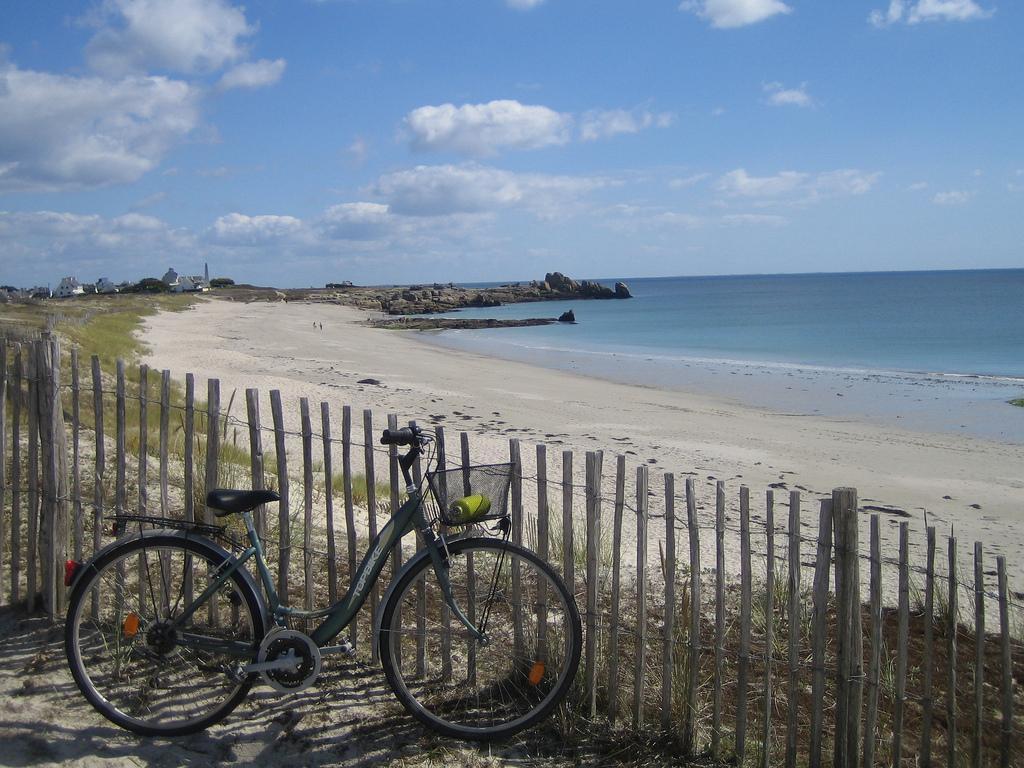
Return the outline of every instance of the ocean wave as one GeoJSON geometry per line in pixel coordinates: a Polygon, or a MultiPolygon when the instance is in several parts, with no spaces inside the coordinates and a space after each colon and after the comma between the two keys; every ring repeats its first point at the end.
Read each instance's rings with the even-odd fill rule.
{"type": "MultiPolygon", "coordinates": [[[[460,344],[449,345],[484,354],[497,354],[501,346],[521,350],[526,354],[564,354],[583,355],[603,360],[623,359],[672,365],[701,365],[723,367],[737,367],[821,374],[852,375],[901,379],[926,379],[959,382],[974,382],[1024,387],[1024,377],[1010,375],[918,370],[906,370],[857,366],[836,366],[798,362],[749,359],[666,353],[662,351],[641,352],[623,349],[600,349],[525,342],[521,340],[503,339],[497,342],[490,336],[485,341],[473,331],[454,331],[433,338],[435,343],[448,347],[443,338],[459,337],[460,344]]],[[[525,362],[541,362],[527,358],[525,362]]]]}

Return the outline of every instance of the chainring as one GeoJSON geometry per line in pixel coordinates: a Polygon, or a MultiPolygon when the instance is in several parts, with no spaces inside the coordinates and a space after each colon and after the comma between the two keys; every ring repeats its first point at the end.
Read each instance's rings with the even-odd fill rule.
{"type": "Polygon", "coordinates": [[[319,648],[309,636],[296,630],[280,628],[273,630],[265,636],[261,644],[257,658],[259,662],[275,661],[286,658],[292,658],[296,662],[294,668],[287,668],[260,671],[260,675],[265,683],[278,692],[298,692],[306,689],[316,681],[321,670],[322,660],[319,648]]]}

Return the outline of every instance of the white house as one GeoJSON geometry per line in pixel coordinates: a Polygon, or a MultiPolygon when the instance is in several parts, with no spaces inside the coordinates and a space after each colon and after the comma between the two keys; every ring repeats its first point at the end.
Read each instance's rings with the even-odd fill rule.
{"type": "Polygon", "coordinates": [[[208,282],[203,276],[193,275],[180,275],[171,267],[161,279],[163,283],[169,287],[174,293],[209,291],[209,286],[208,282]]]}
{"type": "Polygon", "coordinates": [[[77,295],[83,295],[84,289],[77,279],[71,275],[63,278],[53,295],[57,298],[66,298],[77,295]]]}
{"type": "Polygon", "coordinates": [[[109,294],[118,292],[118,288],[106,277],[100,277],[96,283],[96,292],[99,294],[109,294]]]}

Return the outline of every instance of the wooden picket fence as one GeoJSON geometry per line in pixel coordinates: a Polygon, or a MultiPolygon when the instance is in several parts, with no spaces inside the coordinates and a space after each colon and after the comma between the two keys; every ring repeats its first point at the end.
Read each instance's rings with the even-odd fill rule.
{"type": "MultiPolygon", "coordinates": [[[[621,454],[607,473],[602,452],[587,452],[581,467],[570,449],[550,474],[547,444],[525,454],[519,440],[511,438],[513,536],[553,564],[576,594],[585,628],[584,658],[570,705],[581,731],[593,725],[662,736],[681,754],[744,765],[972,765],[1024,765],[1022,730],[1024,663],[1019,596],[1009,588],[1005,559],[997,556],[995,572],[986,571],[983,544],[973,546],[973,578],[964,579],[955,537],[941,544],[935,527],[926,527],[921,556],[911,558],[911,525],[861,513],[854,489],[838,488],[828,498],[806,499],[794,489],[778,501],[773,488],[756,504],[748,488],[686,475],[677,492],[675,473],[662,473],[659,489],[647,463],[630,470],[621,454]],[[897,544],[897,557],[882,555],[897,544]]],[[[307,609],[339,598],[372,537],[403,496],[396,449],[377,444],[380,428],[399,426],[398,418],[342,407],[340,437],[333,431],[331,403],[321,402],[318,425],[307,398],[298,399],[298,419],[288,419],[281,391],[269,392],[270,424],[261,419],[261,392],[245,390],[245,418],[233,416],[234,393],[223,407],[218,379],[207,380],[205,403],[197,399],[195,375],[186,374],[182,393],[168,371],[132,370],[119,360],[112,373],[94,355],[85,384],[76,349],[62,357],[56,337],[46,333],[37,341],[0,342],[0,601],[44,610],[57,621],[64,609],[63,562],[82,559],[110,540],[109,515],[126,512],[213,522],[202,501],[208,487],[274,488],[282,501],[256,514],[282,597],[307,609]]],[[[493,462],[496,443],[461,432],[453,446],[444,427],[436,424],[438,469],[493,462]]],[[[348,639],[373,662],[372,617],[380,598],[379,585],[370,595],[369,610],[348,628],[348,639]]],[[[384,578],[392,578],[416,544],[408,540],[394,552],[384,578]]]]}

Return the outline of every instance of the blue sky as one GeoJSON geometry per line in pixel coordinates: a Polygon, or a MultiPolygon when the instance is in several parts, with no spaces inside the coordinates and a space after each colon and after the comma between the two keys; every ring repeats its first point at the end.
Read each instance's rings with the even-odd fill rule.
{"type": "Polygon", "coordinates": [[[80,3],[6,0],[0,28],[0,283],[55,285],[63,275],[120,280],[202,270],[256,283],[296,287],[343,280],[365,283],[531,279],[555,269],[580,277],[994,267],[1023,267],[1024,219],[1024,7],[990,0],[875,0],[837,3],[802,0],[305,0],[100,0],[80,3]]]}

